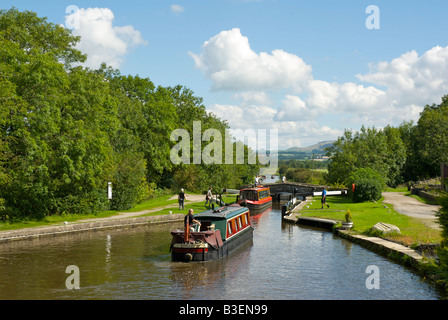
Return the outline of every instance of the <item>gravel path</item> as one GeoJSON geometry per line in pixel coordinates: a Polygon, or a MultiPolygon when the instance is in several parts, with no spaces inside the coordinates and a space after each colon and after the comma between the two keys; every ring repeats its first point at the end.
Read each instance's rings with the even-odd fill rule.
{"type": "Polygon", "coordinates": [[[427,204],[421,202],[416,199],[409,196],[405,196],[404,193],[392,192],[383,192],[384,203],[393,204],[394,210],[401,214],[407,215],[421,220],[424,224],[428,226],[437,229],[441,229],[437,222],[436,213],[440,208],[440,206],[427,204]]]}
{"type": "MultiPolygon", "coordinates": [[[[159,211],[166,208],[173,208],[173,213],[179,213],[178,206],[177,202],[176,204],[171,204],[147,210],[140,211],[136,212],[122,212],[115,215],[109,217],[99,218],[94,218],[78,220],[71,223],[87,222],[100,221],[117,219],[130,218],[136,217],[147,214],[153,212],[159,211]]],[[[205,195],[192,195],[186,194],[186,198],[188,202],[198,202],[205,201],[205,195]]],[[[175,195],[168,200],[173,200],[177,199],[177,195],[175,195]]]]}

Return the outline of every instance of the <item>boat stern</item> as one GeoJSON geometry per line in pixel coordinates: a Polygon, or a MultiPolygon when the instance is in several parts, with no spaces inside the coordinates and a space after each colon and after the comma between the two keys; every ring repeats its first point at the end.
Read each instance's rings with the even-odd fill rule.
{"type": "Polygon", "coordinates": [[[200,242],[198,243],[174,243],[171,248],[172,256],[172,261],[180,261],[184,262],[197,261],[203,261],[207,260],[209,249],[209,245],[206,243],[200,242]]]}

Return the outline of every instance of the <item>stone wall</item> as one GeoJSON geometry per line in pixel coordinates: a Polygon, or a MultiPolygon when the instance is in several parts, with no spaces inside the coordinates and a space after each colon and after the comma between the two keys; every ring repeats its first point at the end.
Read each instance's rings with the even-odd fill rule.
{"type": "Polygon", "coordinates": [[[99,221],[76,223],[77,222],[52,226],[29,228],[4,231],[0,232],[0,242],[5,242],[30,239],[48,236],[54,236],[72,233],[121,228],[130,228],[141,225],[145,225],[157,223],[167,223],[179,221],[183,221],[184,215],[182,214],[173,214],[169,215],[150,216],[130,218],[114,219],[106,219],[99,221]]]}
{"type": "Polygon", "coordinates": [[[428,192],[421,188],[412,188],[411,191],[412,194],[419,196],[428,200],[429,201],[436,203],[438,197],[428,192]]]}

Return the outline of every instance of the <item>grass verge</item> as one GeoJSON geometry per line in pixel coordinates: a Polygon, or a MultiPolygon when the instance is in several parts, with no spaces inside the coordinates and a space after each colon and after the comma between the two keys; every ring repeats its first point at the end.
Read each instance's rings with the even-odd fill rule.
{"type": "Polygon", "coordinates": [[[441,231],[428,227],[417,219],[397,213],[390,204],[384,204],[382,199],[376,202],[353,203],[349,197],[339,196],[327,197],[327,202],[330,206],[330,208],[321,209],[320,198],[314,198],[312,203],[303,208],[300,212],[302,216],[322,218],[344,221],[345,212],[348,208],[351,211],[353,220],[353,231],[362,234],[371,234],[371,229],[376,223],[380,222],[392,224],[400,228],[401,234],[382,235],[382,237],[410,246],[429,243],[440,243],[441,239],[441,231]]]}
{"type": "MultiPolygon", "coordinates": [[[[173,195],[161,195],[161,196],[145,201],[128,210],[113,211],[109,210],[93,214],[67,214],[48,216],[40,220],[36,219],[19,220],[15,221],[0,222],[0,231],[13,230],[25,228],[48,226],[54,224],[59,224],[65,222],[74,222],[80,220],[95,218],[104,218],[116,215],[122,212],[140,212],[148,210],[153,210],[151,213],[142,214],[141,216],[149,216],[169,214],[170,210],[173,213],[182,213],[186,214],[190,208],[193,208],[195,213],[198,213],[207,209],[204,205],[204,201],[198,202],[197,203],[188,201],[186,203],[185,210],[178,210],[177,203],[177,199],[169,200],[173,195]],[[160,210],[155,210],[156,208],[160,208],[160,210]],[[163,208],[168,206],[170,208],[163,208]]],[[[226,203],[235,202],[235,196],[230,195],[222,198],[226,203]]]]}

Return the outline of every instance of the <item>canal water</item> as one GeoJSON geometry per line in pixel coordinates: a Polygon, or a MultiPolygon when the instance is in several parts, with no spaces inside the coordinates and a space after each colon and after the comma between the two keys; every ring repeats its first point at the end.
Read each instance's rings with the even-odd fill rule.
{"type": "Polygon", "coordinates": [[[327,300],[350,299],[362,300],[373,299],[413,299],[430,300],[442,298],[435,289],[410,270],[348,241],[335,236],[330,232],[318,229],[282,223],[280,209],[273,209],[251,218],[255,229],[253,241],[249,243],[230,256],[220,261],[197,263],[171,262],[169,253],[170,231],[179,226],[171,224],[54,237],[0,245],[0,299],[154,299],[158,300],[205,299],[252,299],[261,300],[322,299],[327,300]],[[79,289],[67,289],[67,284],[73,284],[73,269],[65,270],[70,266],[76,266],[79,271],[79,289]],[[365,282],[379,285],[378,289],[369,289],[365,282]],[[376,273],[367,273],[373,265],[376,273]],[[374,274],[378,276],[375,283],[371,278],[374,274]]]}

